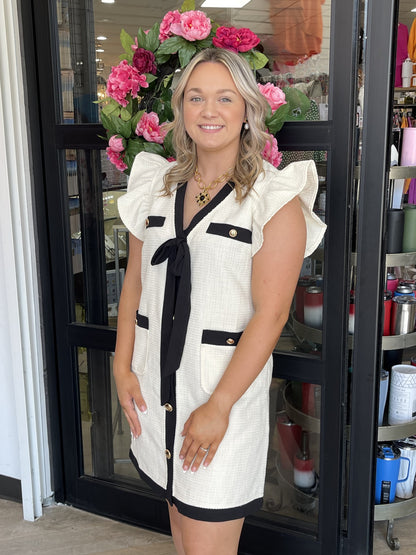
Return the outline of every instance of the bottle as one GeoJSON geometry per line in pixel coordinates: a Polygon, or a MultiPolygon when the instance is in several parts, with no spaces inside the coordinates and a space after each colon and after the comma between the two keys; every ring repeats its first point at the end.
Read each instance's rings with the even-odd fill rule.
{"type": "Polygon", "coordinates": [[[313,457],[312,459],[310,455],[309,444],[309,436],[307,431],[302,431],[301,447],[294,459],[294,484],[297,489],[306,494],[309,495],[313,493],[316,483],[316,476],[313,457]]]}

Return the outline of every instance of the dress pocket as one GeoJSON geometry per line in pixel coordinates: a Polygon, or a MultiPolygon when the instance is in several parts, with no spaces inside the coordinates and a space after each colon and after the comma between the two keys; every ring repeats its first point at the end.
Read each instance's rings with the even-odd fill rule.
{"type": "Polygon", "coordinates": [[[227,367],[234,353],[235,348],[243,332],[232,332],[212,330],[203,330],[201,345],[201,386],[204,391],[210,394],[213,392],[227,367]]]}
{"type": "Polygon", "coordinates": [[[145,374],[148,350],[148,331],[149,325],[148,318],[136,312],[135,339],[131,366],[134,373],[139,376],[145,374]]]}

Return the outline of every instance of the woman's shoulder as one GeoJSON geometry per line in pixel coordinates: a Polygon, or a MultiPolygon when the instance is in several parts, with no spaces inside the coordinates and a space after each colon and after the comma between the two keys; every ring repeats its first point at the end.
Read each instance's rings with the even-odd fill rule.
{"type": "Polygon", "coordinates": [[[318,180],[315,163],[311,160],[304,161],[294,162],[282,169],[275,168],[273,165],[266,161],[263,162],[263,171],[257,179],[253,187],[258,196],[269,193],[284,194],[289,192],[297,194],[306,188],[316,189],[318,180]]]}

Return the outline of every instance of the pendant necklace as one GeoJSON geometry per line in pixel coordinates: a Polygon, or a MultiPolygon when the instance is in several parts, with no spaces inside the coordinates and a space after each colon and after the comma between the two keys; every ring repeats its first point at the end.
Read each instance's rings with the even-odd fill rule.
{"type": "Polygon", "coordinates": [[[232,172],[231,168],[222,174],[210,183],[207,186],[202,180],[198,167],[196,167],[194,177],[195,180],[201,190],[195,197],[197,204],[201,207],[208,203],[211,199],[209,191],[217,187],[219,183],[228,178],[232,172]]]}

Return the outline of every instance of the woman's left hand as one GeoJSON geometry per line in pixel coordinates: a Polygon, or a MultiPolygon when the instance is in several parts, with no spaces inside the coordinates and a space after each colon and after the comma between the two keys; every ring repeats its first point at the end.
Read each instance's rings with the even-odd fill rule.
{"type": "Polygon", "coordinates": [[[206,467],[210,464],[225,434],[228,427],[229,417],[229,411],[223,409],[214,403],[212,399],[192,412],[185,424],[182,433],[184,440],[179,456],[183,461],[183,470],[186,471],[190,468],[192,473],[197,471],[201,464],[206,467]]]}

